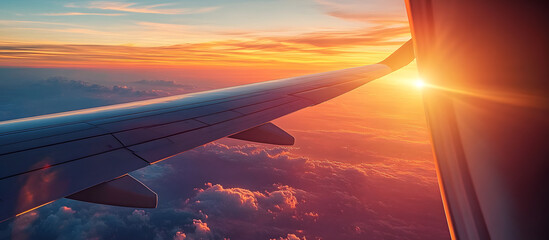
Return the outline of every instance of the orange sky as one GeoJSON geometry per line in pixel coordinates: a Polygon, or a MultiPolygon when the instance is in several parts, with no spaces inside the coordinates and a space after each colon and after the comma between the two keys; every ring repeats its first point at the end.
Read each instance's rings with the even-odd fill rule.
{"type": "Polygon", "coordinates": [[[377,62],[410,38],[403,1],[373,1],[366,3],[359,1],[330,1],[326,0],[258,2],[241,0],[219,2],[154,4],[150,1],[122,2],[91,1],[86,3],[63,3],[42,1],[24,6],[4,2],[0,4],[6,13],[0,21],[0,67],[74,67],[97,68],[200,68],[215,69],[221,67],[276,69],[297,69],[317,71],[350,67],[377,62]]]}

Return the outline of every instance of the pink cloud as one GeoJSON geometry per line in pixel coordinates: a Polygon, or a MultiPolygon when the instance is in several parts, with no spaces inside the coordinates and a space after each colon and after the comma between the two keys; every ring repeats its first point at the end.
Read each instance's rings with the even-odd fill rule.
{"type": "Polygon", "coordinates": [[[59,210],[59,212],[61,212],[65,214],[73,214],[77,211],[75,211],[69,207],[65,206],[62,206],[59,210]]]}
{"type": "Polygon", "coordinates": [[[246,211],[254,211],[258,210],[258,205],[256,195],[259,195],[260,193],[250,191],[250,190],[238,188],[232,188],[224,189],[222,185],[217,184],[212,186],[211,186],[204,190],[199,190],[198,195],[197,193],[195,204],[203,208],[207,208],[211,211],[215,211],[221,208],[226,209],[240,209],[246,211]]]}
{"type": "Polygon", "coordinates": [[[191,225],[194,230],[190,231],[186,233],[181,230],[176,231],[173,240],[198,240],[217,239],[213,234],[208,226],[208,224],[200,219],[193,219],[191,225]]]}
{"type": "Polygon", "coordinates": [[[41,14],[39,15],[46,16],[122,16],[127,14],[119,13],[96,13],[78,12],[66,12],[64,13],[47,13],[41,14]]]}
{"type": "Polygon", "coordinates": [[[327,15],[343,19],[343,20],[358,21],[367,23],[371,23],[383,25],[408,25],[408,22],[404,2],[397,0],[371,1],[351,0],[316,0],[315,2],[321,6],[327,15]]]}
{"type": "Polygon", "coordinates": [[[135,222],[146,222],[150,220],[150,218],[148,214],[143,210],[135,209],[132,213],[132,214],[127,217],[128,219],[129,220],[135,222]]]}
{"type": "Polygon", "coordinates": [[[174,240],[185,240],[187,236],[186,235],[184,232],[178,231],[177,231],[173,239],[174,240]]]}
{"type": "Polygon", "coordinates": [[[94,9],[117,11],[135,13],[165,14],[171,15],[174,14],[190,14],[205,13],[214,11],[218,9],[219,7],[188,8],[177,8],[169,7],[174,4],[164,4],[144,5],[140,5],[136,3],[121,2],[109,1],[97,1],[88,3],[87,5],[82,5],[68,4],[64,6],[69,7],[82,7],[94,9]]]}
{"type": "MultiPolygon", "coordinates": [[[[182,205],[182,210],[202,215],[202,221],[207,221],[209,229],[223,237],[243,239],[276,238],[290,233],[299,236],[328,238],[361,239],[365,238],[380,239],[419,236],[411,239],[423,239],[426,235],[442,238],[446,237],[446,226],[435,179],[422,179],[417,175],[430,170],[418,168],[402,171],[386,162],[362,164],[352,164],[339,161],[310,159],[292,155],[293,148],[279,147],[261,147],[257,145],[230,146],[217,143],[213,143],[189,152],[185,160],[174,161],[170,168],[193,169],[193,175],[186,180],[190,185],[197,176],[208,176],[206,181],[218,184],[207,184],[199,190],[182,205]]],[[[169,183],[175,180],[166,179],[169,183]]]]}
{"type": "Polygon", "coordinates": [[[306,240],[306,238],[305,237],[301,238],[297,236],[294,234],[287,234],[287,236],[283,238],[284,237],[281,237],[277,239],[274,238],[272,239],[269,240],[306,240]]]}
{"type": "Polygon", "coordinates": [[[203,222],[199,219],[193,219],[193,225],[195,228],[195,234],[200,235],[206,235],[210,233],[210,229],[207,224],[208,223],[203,222]]]}
{"type": "Polygon", "coordinates": [[[278,186],[278,189],[271,192],[265,192],[253,191],[242,188],[225,188],[219,184],[206,184],[207,189],[199,189],[195,197],[191,199],[191,203],[190,208],[199,209],[207,215],[211,215],[227,217],[249,217],[259,215],[276,215],[277,212],[290,211],[298,206],[298,201],[296,197],[297,190],[287,186],[278,186]]]}

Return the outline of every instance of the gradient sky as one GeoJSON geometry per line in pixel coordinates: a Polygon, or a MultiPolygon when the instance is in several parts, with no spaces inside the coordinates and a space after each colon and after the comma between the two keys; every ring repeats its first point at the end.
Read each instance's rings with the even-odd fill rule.
{"type": "Polygon", "coordinates": [[[0,20],[0,64],[7,66],[32,66],[36,67],[51,66],[83,66],[87,67],[148,66],[162,67],[177,66],[259,66],[265,68],[304,68],[295,65],[306,63],[309,69],[327,67],[339,68],[378,60],[410,38],[404,5],[402,1],[373,1],[295,0],[251,1],[125,1],[117,2],[103,1],[77,2],[55,1],[27,1],[23,4],[15,1],[4,1],[0,4],[2,16],[0,20]]]}
{"type": "MultiPolygon", "coordinates": [[[[187,152],[150,167],[131,173],[159,194],[158,209],[132,209],[92,204],[62,199],[12,220],[0,223],[0,238],[33,239],[273,239],[281,240],[312,239],[449,239],[448,232],[439,193],[421,99],[421,91],[413,86],[417,75],[415,62],[401,70],[328,102],[288,115],[273,122],[296,137],[296,146],[282,147],[224,139],[187,152]]],[[[410,38],[404,2],[400,0],[363,1],[359,0],[153,1],[32,1],[0,1],[0,102],[0,121],[10,119],[198,91],[357,66],[378,62],[410,38]]]]}

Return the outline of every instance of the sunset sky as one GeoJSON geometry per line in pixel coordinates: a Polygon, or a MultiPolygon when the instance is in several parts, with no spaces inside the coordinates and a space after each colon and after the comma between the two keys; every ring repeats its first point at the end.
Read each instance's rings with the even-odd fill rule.
{"type": "MultiPolygon", "coordinates": [[[[163,162],[131,173],[159,194],[158,209],[133,209],[98,205],[62,199],[12,220],[0,223],[0,238],[33,239],[272,239],[449,239],[448,232],[439,192],[421,98],[421,90],[413,86],[418,74],[414,62],[407,67],[333,100],[289,115],[273,122],[296,137],[296,146],[281,147],[223,139],[184,153],[163,162]]],[[[179,94],[376,63],[387,56],[411,37],[403,0],[324,0],[126,1],[90,1],[30,0],[0,2],[0,102],[0,121],[17,118],[179,94]]]]}
{"type": "Polygon", "coordinates": [[[187,66],[233,66],[246,67],[251,65],[263,68],[305,68],[300,64],[307,64],[306,68],[338,68],[364,64],[379,60],[410,38],[404,3],[400,1],[334,1],[330,0],[304,1],[285,0],[267,1],[181,1],[174,2],[144,1],[113,2],[105,1],[77,2],[47,1],[27,1],[23,4],[15,1],[5,1],[1,3],[0,36],[0,64],[6,66],[63,67],[68,66],[105,67],[132,66],[176,67],[187,66]]]}

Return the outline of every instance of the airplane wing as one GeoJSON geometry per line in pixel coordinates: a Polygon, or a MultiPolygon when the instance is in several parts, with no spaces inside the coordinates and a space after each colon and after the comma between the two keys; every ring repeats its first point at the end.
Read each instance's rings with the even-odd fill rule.
{"type": "Polygon", "coordinates": [[[378,64],[240,86],[222,89],[68,112],[0,122],[0,221],[19,215],[63,197],[90,202],[131,207],[156,207],[157,195],[127,173],[150,165],[185,151],[228,136],[239,139],[267,143],[289,145],[293,144],[293,137],[269,122],[275,119],[304,108],[318,104],[342,94],[407,65],[414,57],[412,43],[408,41],[392,55],[378,64]]]}

